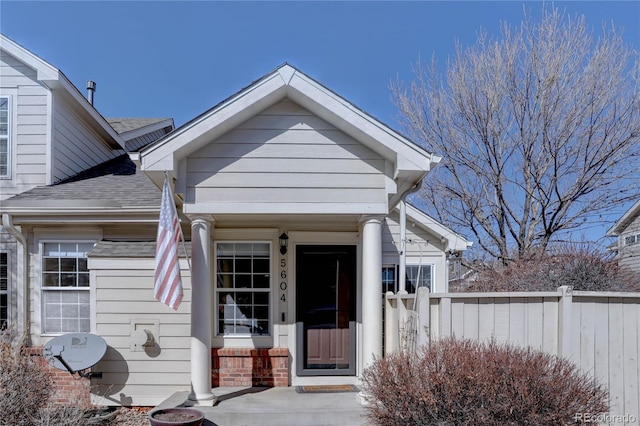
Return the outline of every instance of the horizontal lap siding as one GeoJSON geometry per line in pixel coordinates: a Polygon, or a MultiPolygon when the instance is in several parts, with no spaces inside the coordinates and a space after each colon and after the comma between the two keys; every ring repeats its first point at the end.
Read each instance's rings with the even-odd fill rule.
{"type": "MultiPolygon", "coordinates": [[[[407,222],[406,237],[409,241],[406,248],[406,254],[408,258],[418,259],[422,254],[426,262],[426,257],[443,257],[444,255],[440,242],[440,238],[426,231],[417,225],[413,226],[413,220],[407,216],[407,222]]],[[[386,228],[383,232],[383,255],[390,254],[398,256],[399,252],[400,234],[399,215],[395,211],[385,219],[386,228]]],[[[433,264],[433,259],[428,262],[433,264]]]]}
{"type": "MultiPolygon", "coordinates": [[[[412,219],[407,216],[407,222],[406,237],[408,241],[405,248],[407,265],[416,265],[421,264],[424,266],[433,265],[433,284],[440,289],[444,288],[446,277],[446,258],[440,242],[440,237],[435,236],[418,226],[412,226],[412,219]]],[[[392,265],[399,264],[400,244],[400,235],[399,214],[395,211],[386,218],[382,236],[383,265],[392,265]]]]}
{"type": "Polygon", "coordinates": [[[190,156],[187,162],[187,202],[246,203],[385,203],[385,162],[383,158],[321,119],[289,101],[283,101],[244,123],[190,156]]]}
{"type": "Polygon", "coordinates": [[[185,296],[178,311],[174,311],[153,298],[153,272],[148,259],[132,260],[121,260],[121,270],[113,269],[113,260],[93,260],[92,272],[95,276],[96,333],[104,338],[109,346],[108,352],[94,370],[103,373],[103,377],[93,381],[94,402],[108,404],[125,400],[130,405],[156,405],[177,391],[189,389],[190,377],[190,322],[189,309],[191,293],[188,269],[182,271],[185,296]],[[158,322],[158,335],[154,336],[158,345],[148,352],[131,350],[131,320],[143,324],[158,322]]]}
{"type": "Polygon", "coordinates": [[[123,152],[110,149],[102,140],[99,135],[87,126],[73,111],[66,103],[58,98],[54,98],[54,105],[55,109],[53,139],[54,146],[53,177],[54,183],[77,174],[82,171],[113,158],[123,152]]]}
{"type": "Polygon", "coordinates": [[[137,151],[141,148],[157,140],[167,133],[163,130],[156,130],[156,131],[148,133],[138,137],[126,142],[126,146],[128,151],[137,151]]]}
{"type": "Polygon", "coordinates": [[[634,271],[640,272],[640,243],[637,243],[630,245],[625,244],[625,238],[629,236],[640,234],[640,214],[634,220],[624,231],[619,237],[619,244],[621,245],[619,251],[619,264],[634,271]]]}
{"type": "Polygon", "coordinates": [[[0,96],[10,95],[10,133],[12,148],[11,168],[14,179],[0,181],[0,190],[1,198],[6,198],[25,191],[37,185],[45,185],[47,181],[47,150],[48,90],[36,81],[36,72],[11,56],[3,54],[0,58],[0,96]]]}

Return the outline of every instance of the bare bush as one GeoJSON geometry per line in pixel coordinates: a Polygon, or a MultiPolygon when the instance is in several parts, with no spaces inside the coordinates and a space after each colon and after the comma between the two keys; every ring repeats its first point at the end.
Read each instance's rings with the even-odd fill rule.
{"type": "Polygon", "coordinates": [[[0,426],[46,426],[50,425],[61,426],[70,425],[81,426],[87,423],[84,417],[84,407],[73,407],[54,405],[51,400],[53,393],[53,384],[51,376],[41,367],[39,358],[30,354],[21,340],[17,341],[13,337],[11,330],[0,330],[0,426]]]}
{"type": "Polygon", "coordinates": [[[368,399],[367,416],[372,424],[384,426],[419,425],[531,425],[576,423],[576,414],[591,413],[595,416],[608,411],[608,394],[593,378],[580,372],[576,366],[564,359],[541,352],[492,342],[486,344],[465,340],[448,339],[435,342],[417,354],[400,352],[383,359],[378,359],[363,374],[363,390],[368,399]]]}
{"type": "Polygon", "coordinates": [[[9,338],[9,332],[2,332],[0,342],[0,425],[30,425],[35,424],[35,418],[41,407],[46,406],[51,396],[51,378],[40,367],[37,361],[28,354],[22,344],[12,344],[9,338]]]}
{"type": "Polygon", "coordinates": [[[480,269],[474,281],[465,283],[460,282],[450,286],[451,291],[554,291],[561,286],[571,286],[574,290],[591,291],[640,291],[640,275],[636,272],[620,267],[614,258],[605,256],[598,252],[585,247],[578,249],[564,249],[552,255],[546,254],[537,257],[512,261],[507,266],[499,265],[480,269]]]}
{"type": "Polygon", "coordinates": [[[83,408],[77,407],[53,405],[51,405],[42,408],[41,407],[34,418],[34,424],[40,426],[77,426],[86,425],[85,411],[83,408]]]}

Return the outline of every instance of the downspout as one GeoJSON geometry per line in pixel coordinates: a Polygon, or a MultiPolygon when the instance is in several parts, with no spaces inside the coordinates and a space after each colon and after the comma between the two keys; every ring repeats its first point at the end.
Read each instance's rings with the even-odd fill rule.
{"type": "Polygon", "coordinates": [[[405,280],[406,270],[406,248],[407,244],[406,233],[406,198],[419,190],[421,180],[411,188],[404,192],[399,203],[400,209],[400,252],[398,278],[398,293],[406,294],[406,284],[405,280]]]}
{"type": "Polygon", "coordinates": [[[406,274],[406,204],[404,196],[400,202],[400,256],[399,261],[398,284],[398,293],[406,294],[406,283],[404,278],[406,274]]]}
{"type": "MultiPolygon", "coordinates": [[[[18,336],[23,337],[28,340],[29,338],[28,331],[28,320],[29,316],[28,305],[28,264],[28,250],[27,241],[23,234],[13,224],[11,215],[4,213],[2,215],[2,225],[16,240],[22,247],[22,281],[23,287],[21,309],[18,305],[18,315],[17,315],[19,327],[18,332],[18,336]]],[[[18,304],[21,296],[18,293],[18,304]]]]}
{"type": "MultiPolygon", "coordinates": [[[[410,195],[418,191],[425,176],[426,176],[428,172],[427,170],[422,176],[413,186],[403,193],[400,199],[400,254],[399,263],[400,261],[398,276],[398,292],[401,293],[406,294],[406,285],[405,281],[406,269],[406,242],[407,244],[406,235],[406,198],[410,195]]],[[[431,159],[429,165],[429,170],[433,169],[437,164],[441,161],[442,157],[431,154],[431,159]]]]}

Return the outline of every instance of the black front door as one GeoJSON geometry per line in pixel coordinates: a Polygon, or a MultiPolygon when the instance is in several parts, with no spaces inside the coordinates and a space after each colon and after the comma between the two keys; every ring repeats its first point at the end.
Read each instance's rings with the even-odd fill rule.
{"type": "Polygon", "coordinates": [[[296,296],[297,360],[297,375],[355,375],[356,261],[356,246],[348,245],[299,245],[296,249],[296,296]]]}

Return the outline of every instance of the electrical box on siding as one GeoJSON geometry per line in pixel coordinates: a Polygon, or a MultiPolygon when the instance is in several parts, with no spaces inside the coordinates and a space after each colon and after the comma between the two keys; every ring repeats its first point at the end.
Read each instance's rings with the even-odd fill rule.
{"type": "Polygon", "coordinates": [[[131,340],[130,345],[130,349],[132,352],[145,351],[145,348],[149,348],[153,347],[157,344],[159,337],[159,321],[155,320],[141,320],[138,319],[130,321],[131,330],[130,335],[131,340]]]}

